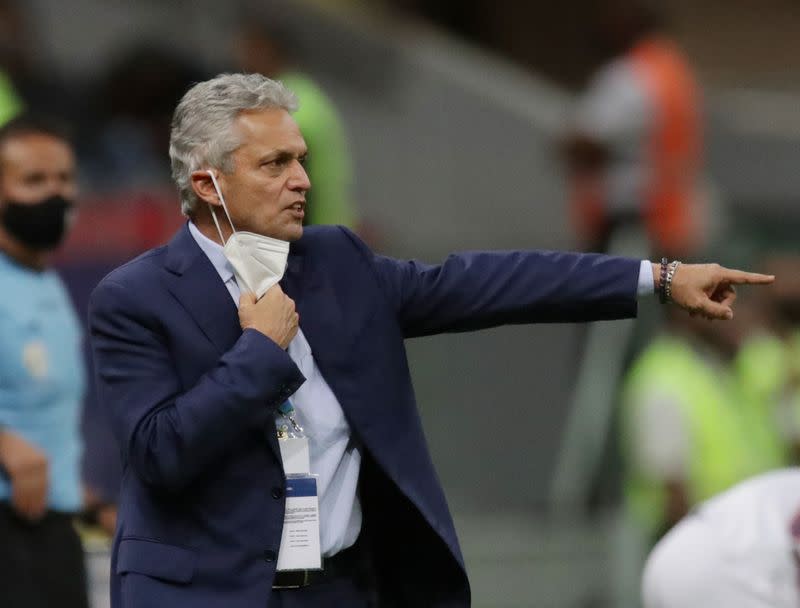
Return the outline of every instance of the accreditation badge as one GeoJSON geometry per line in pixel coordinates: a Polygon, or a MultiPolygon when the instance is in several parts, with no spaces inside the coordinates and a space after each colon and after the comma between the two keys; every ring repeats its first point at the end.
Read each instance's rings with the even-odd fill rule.
{"type": "Polygon", "coordinates": [[[286,477],[285,512],[280,547],[276,566],[278,571],[301,570],[322,570],[322,562],[320,542],[319,503],[317,488],[317,480],[314,475],[286,477]]]}
{"type": "Polygon", "coordinates": [[[33,340],[25,344],[22,351],[22,362],[25,368],[31,377],[37,380],[42,380],[47,377],[49,369],[49,359],[48,352],[44,343],[40,340],[33,340]]]}
{"type": "Polygon", "coordinates": [[[278,571],[305,570],[318,570],[322,568],[320,525],[319,520],[319,500],[317,486],[317,476],[311,474],[309,439],[304,430],[297,422],[293,405],[288,400],[278,407],[277,433],[283,467],[286,478],[285,497],[285,508],[281,542],[276,567],[278,571]]]}
{"type": "Polygon", "coordinates": [[[310,455],[308,438],[304,436],[302,437],[293,437],[279,438],[278,442],[279,446],[285,475],[307,475],[310,470],[310,455]]]}

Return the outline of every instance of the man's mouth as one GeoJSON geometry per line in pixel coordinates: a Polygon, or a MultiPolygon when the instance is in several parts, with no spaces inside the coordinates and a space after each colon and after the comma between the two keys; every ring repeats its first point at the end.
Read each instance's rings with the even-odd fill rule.
{"type": "Polygon", "coordinates": [[[299,201],[294,204],[288,207],[287,209],[293,217],[295,221],[304,221],[305,217],[305,209],[306,203],[303,201],[299,201]]]}

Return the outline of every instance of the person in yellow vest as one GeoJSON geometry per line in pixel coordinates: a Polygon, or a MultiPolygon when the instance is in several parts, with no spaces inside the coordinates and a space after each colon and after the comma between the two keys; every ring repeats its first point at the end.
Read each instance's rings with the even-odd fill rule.
{"type": "Polygon", "coordinates": [[[289,33],[278,24],[267,24],[253,18],[244,19],[234,40],[234,51],[239,70],[249,73],[259,73],[280,81],[297,95],[300,107],[293,115],[310,150],[305,168],[314,187],[307,195],[306,224],[338,224],[354,229],[358,229],[358,218],[351,191],[352,181],[352,164],[344,126],[337,110],[326,94],[310,76],[293,65],[293,58],[290,50],[296,47],[297,42],[290,39],[289,33]]]}
{"type": "Polygon", "coordinates": [[[756,297],[758,305],[762,309],[761,320],[757,329],[744,342],[736,362],[736,370],[753,402],[762,404],[765,409],[765,415],[770,417],[780,434],[788,457],[793,464],[800,464],[800,256],[792,254],[773,254],[766,258],[763,265],[766,270],[777,270],[784,278],[779,284],[771,286],[756,297]]]}
{"type": "Polygon", "coordinates": [[[632,365],[623,384],[621,411],[621,440],[625,472],[625,506],[628,515],[648,540],[654,542],[685,515],[691,507],[751,475],[784,465],[786,454],[772,419],[764,414],[766,408],[743,389],[734,369],[742,329],[735,324],[710,324],[691,317],[680,317],[674,313],[669,316],[666,331],[651,342],[632,365]]]}
{"type": "Polygon", "coordinates": [[[737,375],[741,378],[744,389],[751,397],[753,403],[760,404],[764,409],[764,415],[772,420],[780,436],[788,462],[795,465],[800,464],[800,328],[794,327],[784,333],[774,333],[762,331],[750,337],[743,343],[742,350],[736,361],[737,375]]]}
{"type": "Polygon", "coordinates": [[[602,0],[597,3],[595,40],[597,49],[605,60],[579,101],[564,147],[571,192],[571,218],[577,238],[587,250],[607,250],[615,231],[631,227],[644,233],[650,252],[660,255],[686,257],[697,253],[707,233],[699,181],[702,159],[701,99],[689,61],[665,32],[654,3],[643,0],[602,0]]]}

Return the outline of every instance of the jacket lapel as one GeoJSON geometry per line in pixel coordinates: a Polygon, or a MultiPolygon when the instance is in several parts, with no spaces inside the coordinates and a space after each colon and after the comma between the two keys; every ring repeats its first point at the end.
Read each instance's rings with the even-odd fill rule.
{"type": "MultiPolygon", "coordinates": [[[[238,318],[237,307],[233,301],[230,294],[213,265],[197,244],[188,229],[188,223],[173,239],[169,244],[165,266],[169,273],[168,288],[210,341],[214,344],[220,355],[231,349],[242,333],[238,318]]],[[[263,433],[276,459],[281,462],[280,450],[274,425],[268,424],[263,433]]]]}
{"type": "Polygon", "coordinates": [[[349,326],[344,307],[329,277],[320,261],[321,256],[315,256],[313,252],[303,252],[302,240],[297,243],[296,256],[290,258],[286,274],[281,284],[286,294],[295,301],[300,317],[300,326],[311,348],[313,358],[320,372],[336,397],[355,436],[363,442],[368,429],[366,405],[360,397],[358,373],[351,356],[353,328],[349,326]]]}
{"type": "MultiPolygon", "coordinates": [[[[302,240],[293,245],[284,279],[280,283],[287,295],[294,300],[300,317],[300,326],[312,349],[314,358],[321,370],[328,370],[330,364],[342,359],[336,356],[339,352],[338,338],[345,332],[342,310],[332,285],[323,271],[315,262],[314,256],[306,254],[302,240]]],[[[330,384],[330,379],[326,375],[326,379],[330,384]]]]}
{"type": "Polygon", "coordinates": [[[211,262],[197,244],[188,229],[188,223],[169,243],[165,266],[170,273],[167,287],[221,354],[227,352],[241,335],[237,309],[228,291],[211,262]]]}

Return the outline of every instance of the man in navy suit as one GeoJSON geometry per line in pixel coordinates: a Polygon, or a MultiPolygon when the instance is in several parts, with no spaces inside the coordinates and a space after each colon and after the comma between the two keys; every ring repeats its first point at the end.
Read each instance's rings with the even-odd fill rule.
{"type": "Polygon", "coordinates": [[[652,265],[647,261],[549,252],[466,253],[450,256],[443,264],[432,266],[375,255],[348,230],[338,227],[303,228],[305,196],[311,186],[303,167],[307,147],[291,115],[297,100],[281,84],[257,75],[232,74],[197,84],[181,100],[173,121],[170,156],[187,223],[166,246],[151,251],[111,273],[95,290],[89,308],[99,399],[107,407],[122,450],[124,471],[112,563],[112,604],[117,608],[375,606],[432,607],[469,606],[469,586],[452,520],[423,437],[404,348],[405,338],[516,323],[582,321],[630,317],[636,314],[638,294],[661,289],[679,305],[712,318],[730,317],[734,282],[768,282],[772,278],[709,266],[652,265]],[[300,471],[315,477],[313,526],[303,531],[310,540],[298,549],[284,529],[297,530],[296,478],[287,474],[300,471]],[[305,464],[298,464],[285,447],[291,443],[305,450],[305,464]]]}

